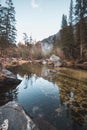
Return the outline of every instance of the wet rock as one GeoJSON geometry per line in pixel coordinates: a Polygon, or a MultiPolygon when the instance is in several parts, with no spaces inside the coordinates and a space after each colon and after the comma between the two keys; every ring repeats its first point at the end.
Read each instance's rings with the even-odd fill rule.
{"type": "Polygon", "coordinates": [[[17,78],[16,75],[13,74],[13,73],[6,69],[2,69],[2,72],[5,77],[15,79],[17,78]]]}
{"type": "Polygon", "coordinates": [[[1,81],[0,79],[0,86],[10,85],[14,84],[18,84],[22,81],[21,80],[17,78],[17,76],[13,74],[13,73],[6,69],[2,69],[1,74],[2,72],[2,77],[3,77],[1,81]]]}
{"type": "Polygon", "coordinates": [[[26,114],[22,107],[16,102],[10,102],[5,105],[1,107],[0,108],[0,130],[39,130],[36,125],[28,115],[26,115],[26,114]]]}

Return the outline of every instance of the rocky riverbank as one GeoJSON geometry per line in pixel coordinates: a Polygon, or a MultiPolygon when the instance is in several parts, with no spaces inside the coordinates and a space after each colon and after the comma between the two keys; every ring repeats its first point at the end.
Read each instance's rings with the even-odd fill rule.
{"type": "Polygon", "coordinates": [[[3,81],[5,77],[2,72],[2,69],[9,68],[13,67],[20,66],[23,64],[29,63],[30,64],[40,64],[45,65],[45,64],[49,66],[55,67],[56,68],[62,66],[63,67],[74,68],[87,70],[87,62],[78,63],[77,61],[73,61],[61,60],[60,57],[53,55],[48,59],[44,59],[36,60],[32,59],[24,60],[21,58],[2,58],[1,56],[0,61],[0,81],[3,81]]]}

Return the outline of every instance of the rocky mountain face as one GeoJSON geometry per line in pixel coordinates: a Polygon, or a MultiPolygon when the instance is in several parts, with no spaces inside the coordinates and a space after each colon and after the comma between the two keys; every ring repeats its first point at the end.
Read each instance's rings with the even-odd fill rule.
{"type": "Polygon", "coordinates": [[[54,45],[56,42],[56,40],[57,42],[59,38],[60,40],[60,33],[59,32],[55,34],[50,36],[49,37],[42,40],[41,43],[42,51],[44,52],[51,51],[52,50],[54,45]]]}

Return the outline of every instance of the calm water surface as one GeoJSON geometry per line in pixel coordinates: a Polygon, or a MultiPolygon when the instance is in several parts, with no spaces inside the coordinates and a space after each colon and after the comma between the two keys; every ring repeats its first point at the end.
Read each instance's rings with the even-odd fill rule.
{"type": "Polygon", "coordinates": [[[22,80],[22,82],[17,86],[5,86],[7,87],[3,89],[2,87],[0,90],[0,105],[2,105],[10,101],[16,100],[17,101],[23,106],[26,111],[40,126],[40,128],[43,127],[43,123],[41,122],[45,122],[46,126],[47,124],[49,125],[56,130],[87,130],[87,85],[85,82],[81,82],[77,80],[73,79],[70,79],[63,75],[58,75],[54,73],[49,73],[49,69],[47,67],[39,66],[32,66],[27,65],[20,67],[15,69],[15,67],[12,71],[14,70],[15,73],[18,73],[18,78],[19,76],[22,80]],[[24,76],[25,73],[29,74],[29,76],[24,76]],[[41,76],[46,77],[45,78],[41,78],[43,77],[41,76]],[[49,77],[50,78],[46,78],[47,77],[49,77]],[[39,124],[42,123],[42,125],[39,124]],[[31,72],[31,76],[30,74],[31,72]]]}

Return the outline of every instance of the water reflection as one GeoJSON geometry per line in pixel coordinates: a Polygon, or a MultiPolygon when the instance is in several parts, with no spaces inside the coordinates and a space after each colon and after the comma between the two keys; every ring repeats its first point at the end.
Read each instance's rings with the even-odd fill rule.
{"type": "MultiPolygon", "coordinates": [[[[46,130],[47,127],[44,126],[49,126],[48,130],[49,129],[50,130],[50,125],[52,129],[53,130],[87,130],[87,84],[77,79],[71,78],[66,75],[65,74],[65,72],[63,72],[64,74],[65,75],[63,75],[59,73],[55,73],[56,71],[47,67],[48,66],[40,66],[34,65],[30,66],[28,65],[24,65],[17,69],[16,67],[16,73],[19,72],[19,74],[17,76],[23,81],[16,87],[11,87],[7,90],[3,90],[3,88],[0,92],[0,100],[1,100],[3,96],[4,103],[10,100],[18,100],[22,105],[27,112],[27,113],[31,115],[40,127],[40,128],[44,128],[44,130],[46,130]]],[[[68,69],[67,72],[68,74],[68,69]]]]}
{"type": "Polygon", "coordinates": [[[43,66],[41,73],[42,78],[43,77],[47,77],[50,73],[49,72],[49,70],[47,66],[43,66]]]}
{"type": "Polygon", "coordinates": [[[17,86],[19,94],[18,93],[18,97],[22,99],[23,101],[25,96],[27,100],[29,97],[26,97],[26,95],[29,96],[28,94],[30,94],[31,97],[32,95],[32,94],[37,96],[32,98],[36,98],[38,95],[38,99],[40,94],[40,98],[44,96],[44,97],[48,97],[52,99],[55,99],[60,100],[59,97],[59,89],[57,85],[52,83],[53,82],[49,82],[49,81],[42,78],[43,77],[38,77],[34,74],[35,75],[31,75],[31,77],[27,78],[29,77],[24,76],[24,77],[21,83],[17,86]],[[23,92],[24,97],[23,98],[21,93],[23,92]],[[26,94],[25,92],[26,90],[26,94]]]}
{"type": "MultiPolygon", "coordinates": [[[[61,84],[59,87],[58,85],[54,83],[37,76],[32,74],[31,77],[24,76],[23,80],[20,85],[17,86],[18,92],[18,96],[17,94],[18,100],[23,106],[30,115],[35,119],[39,119],[43,120],[44,119],[51,123],[51,125],[55,126],[57,129],[62,130],[60,129],[65,130],[65,129],[69,130],[75,130],[73,129],[80,130],[85,130],[86,128],[86,126],[84,126],[81,128],[77,123],[78,122],[79,124],[79,116],[76,111],[76,114],[75,111],[75,92],[71,89],[64,87],[64,84],[61,84]],[[75,120],[78,119],[76,123],[75,120]],[[75,127],[74,129],[72,128],[75,127]]],[[[82,121],[80,124],[82,125],[82,121]]],[[[86,125],[86,122],[85,123],[86,125]]]]}
{"type": "Polygon", "coordinates": [[[26,110],[34,119],[37,118],[42,118],[42,119],[44,118],[48,120],[50,122],[52,122],[53,120],[54,124],[53,122],[52,124],[57,127],[56,124],[58,123],[57,121],[55,125],[55,121],[56,120],[57,120],[58,115],[62,112],[58,111],[58,108],[61,109],[61,104],[60,100],[59,89],[58,85],[51,82],[42,78],[43,77],[38,77],[34,74],[33,76],[32,74],[30,78],[29,78],[25,76],[24,77],[21,83],[17,86],[18,92],[18,100],[23,106],[26,110]]]}

